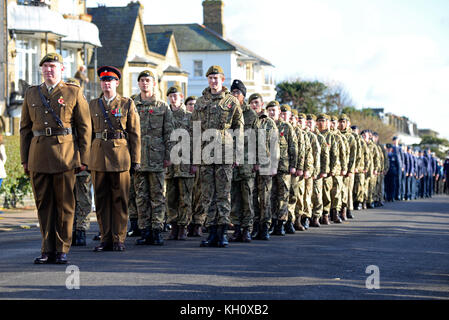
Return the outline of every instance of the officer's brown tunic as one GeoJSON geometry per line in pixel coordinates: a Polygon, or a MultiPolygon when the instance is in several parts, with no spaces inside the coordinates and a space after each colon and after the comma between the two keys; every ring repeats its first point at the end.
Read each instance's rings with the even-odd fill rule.
{"type": "Polygon", "coordinates": [[[75,134],[56,135],[57,130],[60,130],[56,121],[49,111],[45,108],[38,92],[38,86],[30,87],[26,92],[22,108],[20,128],[20,148],[22,165],[27,162],[36,205],[42,237],[42,252],[49,253],[57,252],[68,253],[71,243],[75,204],[74,192],[75,176],[75,169],[79,168],[81,164],[88,165],[91,140],[91,122],[87,102],[78,86],[65,83],[61,80],[49,95],[45,84],[40,85],[42,93],[47,100],[57,116],[61,119],[64,128],[71,128],[75,134]]]}
{"type": "Polygon", "coordinates": [[[140,137],[140,119],[133,101],[129,98],[117,96],[108,105],[104,98],[93,99],[89,105],[92,122],[93,138],[90,156],[90,166],[95,194],[96,212],[99,223],[102,241],[104,243],[116,243],[125,241],[128,217],[128,207],[130,183],[129,171],[132,163],[140,163],[141,152],[140,137]],[[113,126],[114,132],[110,129],[99,103],[99,99],[102,99],[104,107],[113,126]],[[118,134],[115,138],[106,136],[105,132],[118,134]],[[127,132],[127,139],[121,135],[122,129],[127,132]],[[102,134],[101,139],[97,134],[102,134]]]}

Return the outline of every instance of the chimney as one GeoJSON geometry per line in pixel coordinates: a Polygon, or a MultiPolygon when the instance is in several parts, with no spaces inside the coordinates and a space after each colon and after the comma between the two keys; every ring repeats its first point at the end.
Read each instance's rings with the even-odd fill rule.
{"type": "Polygon", "coordinates": [[[225,36],[225,28],[223,22],[223,12],[224,4],[222,0],[204,0],[202,4],[203,6],[203,25],[217,33],[224,38],[225,36]]]}

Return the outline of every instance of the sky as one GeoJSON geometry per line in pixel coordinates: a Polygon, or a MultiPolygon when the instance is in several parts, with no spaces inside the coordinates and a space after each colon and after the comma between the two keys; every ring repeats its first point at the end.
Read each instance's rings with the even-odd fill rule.
{"type": "MultiPolygon", "coordinates": [[[[341,85],[349,94],[357,108],[384,108],[385,112],[407,117],[418,125],[419,129],[431,129],[439,132],[441,137],[449,139],[449,1],[444,0],[245,0],[225,0],[224,18],[226,37],[244,46],[275,64],[277,81],[299,77],[305,80],[317,80],[341,85]]],[[[144,24],[203,23],[202,12],[202,0],[140,0],[144,7],[144,24]]],[[[88,7],[103,4],[110,6],[125,6],[129,0],[87,0],[88,7]]]]}

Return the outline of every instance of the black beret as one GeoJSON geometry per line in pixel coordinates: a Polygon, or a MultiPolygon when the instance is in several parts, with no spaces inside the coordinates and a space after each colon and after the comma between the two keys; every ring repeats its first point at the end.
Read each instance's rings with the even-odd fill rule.
{"type": "Polygon", "coordinates": [[[241,80],[236,80],[238,79],[234,80],[231,86],[231,92],[236,89],[237,89],[244,95],[242,96],[246,96],[246,92],[247,90],[244,84],[241,80]]]}

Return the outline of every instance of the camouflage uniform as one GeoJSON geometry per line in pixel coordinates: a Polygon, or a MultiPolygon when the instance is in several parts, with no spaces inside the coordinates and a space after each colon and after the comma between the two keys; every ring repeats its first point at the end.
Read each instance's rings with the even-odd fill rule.
{"type": "MultiPolygon", "coordinates": [[[[275,122],[263,112],[259,114],[259,125],[261,130],[265,130],[265,145],[264,143],[266,159],[259,159],[260,165],[259,170],[256,174],[256,185],[253,196],[254,216],[254,222],[255,230],[258,226],[263,227],[271,224],[272,217],[271,206],[272,174],[272,172],[276,172],[279,164],[279,152],[278,130],[275,122]],[[271,149],[275,154],[270,153],[271,149]],[[273,147],[272,143],[276,144],[273,147]],[[274,136],[276,140],[272,139],[274,136]]],[[[258,141],[258,153],[260,150],[263,142],[260,138],[258,141]]]]}
{"type": "Polygon", "coordinates": [[[340,167],[341,169],[339,154],[340,152],[339,147],[339,143],[337,138],[330,130],[326,130],[320,133],[325,139],[325,141],[329,148],[329,168],[328,175],[323,180],[323,197],[322,195],[323,203],[323,210],[326,214],[333,208],[331,194],[335,193],[336,189],[340,187],[338,184],[334,187],[334,191],[332,191],[334,180],[337,180],[333,178],[340,175],[340,167]]]}
{"type": "Polygon", "coordinates": [[[257,131],[260,125],[257,113],[246,104],[242,105],[242,111],[244,122],[244,128],[245,132],[250,132],[254,135],[251,138],[245,135],[244,140],[244,164],[241,164],[233,169],[233,176],[231,190],[231,202],[232,206],[230,215],[232,224],[236,226],[240,226],[244,229],[251,231],[253,225],[254,215],[253,196],[255,176],[254,165],[257,165],[257,152],[256,148],[257,144],[257,131]],[[250,164],[249,162],[251,155],[253,158],[250,164]],[[248,143],[256,143],[256,146],[251,145],[248,143]],[[249,149],[254,146],[253,150],[249,149]]]}
{"type": "Polygon", "coordinates": [[[367,203],[372,204],[372,203],[377,200],[375,198],[378,178],[377,174],[378,175],[381,169],[381,165],[382,163],[380,154],[376,144],[372,141],[370,140],[368,144],[371,155],[372,161],[372,168],[369,182],[368,184],[367,203]]]}
{"type": "Polygon", "coordinates": [[[362,145],[365,150],[364,149],[365,154],[364,169],[365,174],[364,175],[364,183],[362,193],[362,203],[365,203],[368,199],[369,185],[373,172],[373,160],[372,158],[373,156],[370,150],[369,145],[362,137],[362,145]]]}
{"type": "MultiPolygon", "coordinates": [[[[191,147],[188,157],[189,163],[171,164],[166,171],[167,209],[167,222],[173,225],[184,227],[190,222],[192,213],[192,196],[194,180],[194,174],[191,173],[192,149],[191,147]]],[[[183,104],[178,111],[172,111],[174,129],[184,129],[189,133],[191,139],[192,126],[191,113],[186,111],[185,107],[183,104]]]]}
{"type": "Polygon", "coordinates": [[[92,209],[92,196],[91,192],[92,182],[90,173],[86,171],[82,171],[76,175],[75,190],[75,209],[74,230],[88,231],[90,224],[88,217],[92,209]]]}
{"type": "Polygon", "coordinates": [[[347,175],[343,178],[345,187],[343,196],[342,205],[352,212],[353,208],[353,196],[354,178],[356,165],[357,155],[357,148],[358,144],[355,136],[350,128],[341,131],[342,135],[346,137],[348,154],[347,175]]]}
{"type": "Polygon", "coordinates": [[[165,181],[164,160],[169,160],[171,147],[170,136],[174,128],[172,111],[166,103],[153,97],[149,100],[142,100],[139,94],[134,100],[140,116],[142,153],[141,154],[141,169],[135,175],[135,181],[136,201],[139,218],[139,229],[152,229],[161,231],[163,228],[166,210],[166,201],[164,193],[165,181]]]}
{"type": "Polygon", "coordinates": [[[276,123],[279,133],[280,157],[277,175],[273,177],[273,181],[271,197],[272,215],[274,219],[285,222],[288,218],[288,211],[289,195],[292,175],[290,173],[290,168],[296,168],[298,152],[298,143],[296,135],[293,128],[289,123],[278,120],[276,123]]]}
{"type": "Polygon", "coordinates": [[[342,207],[343,199],[345,191],[345,186],[343,180],[342,171],[343,173],[347,172],[348,160],[348,147],[346,138],[342,135],[338,129],[331,132],[335,135],[335,140],[338,144],[338,150],[339,154],[337,163],[340,165],[336,169],[336,173],[333,177],[333,186],[331,192],[331,208],[336,210],[337,214],[341,211],[342,207]]]}
{"type": "Polygon", "coordinates": [[[356,173],[354,179],[353,198],[355,203],[360,204],[364,202],[365,171],[369,165],[369,150],[367,147],[366,143],[360,135],[354,133],[356,138],[357,144],[357,151],[358,149],[357,156],[355,166],[356,173]]]}
{"type": "Polygon", "coordinates": [[[307,126],[305,130],[307,139],[310,143],[311,152],[313,157],[313,163],[312,168],[310,174],[310,178],[304,180],[304,201],[303,212],[306,217],[311,218],[313,212],[315,217],[320,217],[322,209],[322,199],[320,206],[318,199],[319,197],[321,200],[321,191],[319,192],[319,196],[316,196],[316,190],[322,190],[322,178],[314,179],[319,176],[321,172],[321,146],[318,137],[315,133],[310,131],[310,130],[307,126]]]}
{"type": "MultiPolygon", "coordinates": [[[[225,143],[232,143],[232,137],[227,129],[237,130],[243,137],[243,121],[242,110],[237,99],[231,95],[227,88],[223,87],[221,94],[212,94],[210,88],[206,88],[203,92],[202,96],[198,98],[192,117],[192,122],[199,121],[201,124],[201,132],[210,129],[215,129],[218,138],[222,138],[221,144],[219,143],[222,153],[222,159],[214,159],[221,164],[204,162],[204,155],[201,163],[200,170],[202,194],[201,197],[202,208],[207,214],[205,227],[220,226],[225,229],[230,222],[231,202],[231,188],[233,169],[233,165],[228,163],[225,159],[226,158],[225,143]]],[[[203,154],[208,143],[203,142],[203,154]]],[[[216,158],[215,152],[210,155],[216,158]]]]}

